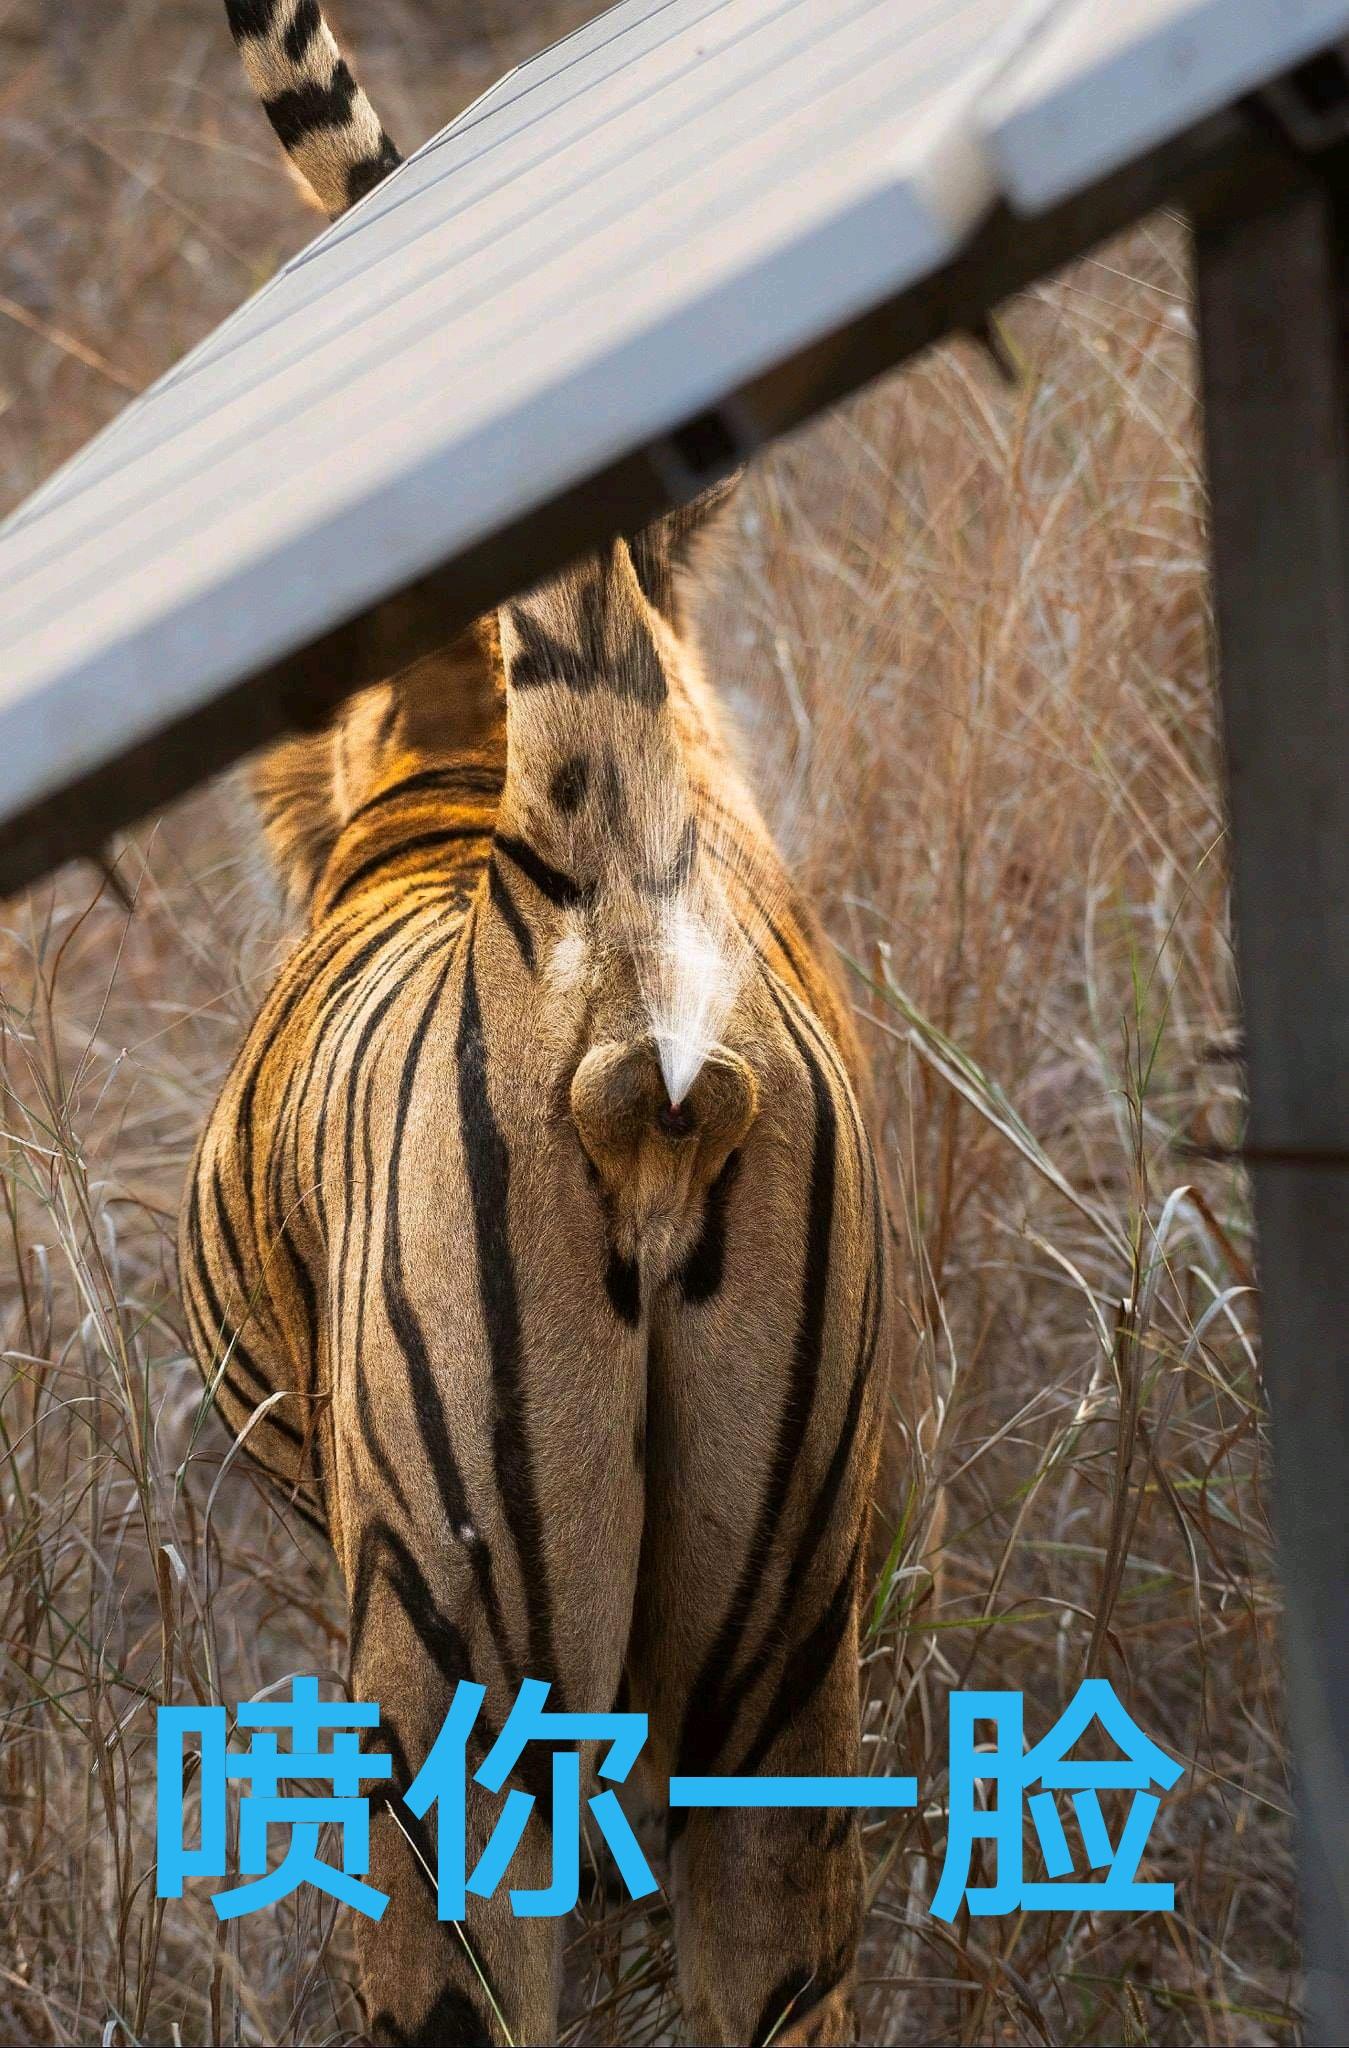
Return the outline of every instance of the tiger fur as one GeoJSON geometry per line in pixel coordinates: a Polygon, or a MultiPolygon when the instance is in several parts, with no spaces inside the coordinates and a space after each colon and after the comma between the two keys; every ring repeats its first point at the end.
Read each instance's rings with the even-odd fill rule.
{"type": "Polygon", "coordinates": [[[228,21],[247,75],[299,177],[330,217],[337,217],[380,182],[400,161],[399,154],[343,57],[316,0],[225,0],[228,21]]]}
{"type": "MultiPolygon", "coordinates": [[[[436,1921],[432,1836],[400,1800],[462,1678],[486,1685],[484,1748],[525,1676],[549,1681],[551,1709],[647,1713],[647,1791],[659,1810],[668,1774],[853,1774],[859,1766],[858,1612],[871,1496],[889,1391],[889,1281],[884,1192],[862,1118],[860,1054],[812,915],[793,887],[732,758],[683,613],[700,517],[687,511],[597,553],[260,760],[253,779],[270,848],[305,927],[242,1046],[200,1142],[183,1205],[179,1261],[188,1326],[217,1408],[300,1514],[330,1536],[348,1590],[352,1696],[380,1701],[395,1787],[371,1829],[371,1881],[391,1896],[382,1921],[357,1923],[369,2033],[379,2042],[556,2041],[560,1945],[555,1921],[514,1918],[506,1888],[470,1903],[463,1930],[436,1921]],[[662,1010],[662,989],[689,966],[701,1001],[708,953],[720,962],[719,1003],[678,1083],[679,1002],[662,1010]]],[[[863,1874],[856,1817],[828,1811],[692,1811],[667,1842],[685,2025],[695,2043],[850,2041],[863,1874]]],[[[546,1821],[535,1819],[510,1865],[513,1886],[546,1886],[553,1854],[546,1821]]],[[[343,147],[336,125],[322,162],[331,181],[370,161],[366,122],[343,147]]],[[[501,1808],[470,1781],[467,1829],[470,1869],[501,1808]]]]}

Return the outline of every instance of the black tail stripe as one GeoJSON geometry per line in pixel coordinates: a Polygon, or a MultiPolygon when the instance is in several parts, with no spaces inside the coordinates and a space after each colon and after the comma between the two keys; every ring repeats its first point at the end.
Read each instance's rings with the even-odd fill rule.
{"type": "Polygon", "coordinates": [[[380,136],[380,148],[377,155],[364,157],[351,164],[347,172],[345,182],[345,195],[347,207],[354,206],[385,179],[403,160],[390,136],[381,127],[380,136]]]}
{"type": "Polygon", "coordinates": [[[236,41],[242,41],[246,36],[261,37],[267,35],[273,27],[281,0],[225,0],[227,18],[236,41]]]}
{"type": "Polygon", "coordinates": [[[288,150],[295,148],[311,135],[325,129],[343,127],[348,121],[358,88],[345,60],[339,58],[328,83],[307,82],[302,86],[264,98],[263,105],[279,139],[288,150]]]}
{"type": "Polygon", "coordinates": [[[318,0],[300,0],[283,39],[283,48],[290,62],[300,64],[322,26],[322,17],[318,0]]]}

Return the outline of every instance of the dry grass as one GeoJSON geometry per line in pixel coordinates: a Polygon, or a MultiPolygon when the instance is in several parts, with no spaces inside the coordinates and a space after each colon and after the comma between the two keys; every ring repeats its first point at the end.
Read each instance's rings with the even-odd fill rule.
{"type": "MultiPolygon", "coordinates": [[[[907,1313],[940,1401],[869,1640],[875,1766],[918,1771],[923,1809],[874,1828],[864,2032],[869,2040],[1283,2042],[1295,2036],[1296,1963],[1248,1206],[1237,1176],[1191,1153],[1240,1128],[1222,819],[1214,762],[1184,244],[1160,223],[1010,309],[1005,326],[1023,375],[1005,390],[970,348],[944,350],[776,455],[756,477],[706,628],[769,790],[851,961],[871,1032],[909,1255],[907,1313]],[[1145,1874],[1177,1883],[1174,1917],[1028,1916],[943,1927],[926,1915],[944,1834],[943,1696],[950,1685],[1024,1687],[1037,1735],[1088,1669],[1109,1675],[1138,1720],[1189,1766],[1159,1821],[1145,1874]],[[949,1503],[940,1583],[930,1533],[938,1486],[949,1503]]],[[[351,2040],[358,2025],[342,1931],[306,1903],[223,1937],[203,1899],[152,1899],[152,1704],[165,1696],[243,1698],[297,1670],[341,1671],[342,1609],[328,1564],[230,1460],[186,1357],[172,1273],[172,1221],[187,1149],[268,968],[276,931],[247,816],[228,782],[133,838],[131,916],[78,869],[3,913],[5,1274],[0,1282],[1,2035],[24,2042],[351,2040]]],[[[12,501],[260,280],[307,229],[238,81],[213,0],[136,0],[116,10],[0,1],[0,149],[12,211],[0,238],[0,486],[12,501]]],[[[439,8],[384,0],[362,68],[392,127],[413,139],[582,8],[439,8]]],[[[668,2039],[671,1968],[661,1927],[636,1954],[598,1905],[579,1917],[570,1962],[570,2040],[668,2039]]]]}

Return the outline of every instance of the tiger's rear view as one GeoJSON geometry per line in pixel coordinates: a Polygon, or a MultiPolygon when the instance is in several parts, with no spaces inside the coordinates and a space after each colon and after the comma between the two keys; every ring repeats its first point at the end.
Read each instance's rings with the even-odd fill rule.
{"type": "MultiPolygon", "coordinates": [[[[514,1917],[507,1887],[470,1901],[463,1929],[437,1921],[432,1832],[401,1800],[464,1679],[487,1688],[469,1764],[479,1764],[525,1678],[548,1682],[550,1710],[646,1712],[652,1803],[669,1775],[852,1774],[858,1766],[857,1608],[889,1373],[885,1211],[880,1178],[858,1109],[859,1057],[817,936],[733,763],[685,627],[684,587],[722,495],[576,565],[413,668],[352,700],[323,732],[283,742],[254,771],[270,845],[307,927],[246,1038],[201,1142],[184,1203],[180,1272],[194,1343],[226,1419],[301,1511],[330,1535],[348,1587],[353,1696],[380,1701],[394,1792],[372,1827],[371,1881],[391,1896],[382,1921],[358,1923],[369,2031],[382,2042],[556,2041],[560,1946],[556,1919],[514,1917]]],[[[863,1874],[856,1819],[826,1812],[677,1811],[668,1844],[685,2027],[695,2042],[849,2041],[863,1874]]],[[[309,0],[256,0],[229,12],[279,132],[334,212],[397,160],[309,0]]],[[[536,1816],[510,1863],[513,1887],[547,1887],[554,1844],[536,1816]]],[[[468,1784],[468,1868],[500,1818],[502,1797],[468,1784]]],[[[513,1783],[548,1800],[524,1761],[513,1783]]]]}

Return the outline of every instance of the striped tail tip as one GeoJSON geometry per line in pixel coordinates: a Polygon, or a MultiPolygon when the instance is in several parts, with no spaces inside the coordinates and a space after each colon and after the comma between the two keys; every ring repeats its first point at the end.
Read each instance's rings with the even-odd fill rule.
{"type": "Polygon", "coordinates": [[[225,0],[228,19],[245,71],[297,173],[326,213],[335,219],[385,178],[402,159],[342,55],[316,0],[225,0]]]}

